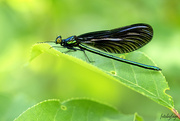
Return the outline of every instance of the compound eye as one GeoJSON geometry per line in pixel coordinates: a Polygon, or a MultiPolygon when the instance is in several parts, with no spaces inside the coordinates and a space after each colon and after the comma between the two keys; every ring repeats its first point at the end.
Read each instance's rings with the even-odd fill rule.
{"type": "Polygon", "coordinates": [[[62,40],[61,36],[58,36],[55,41],[56,44],[61,44],[62,40]]]}

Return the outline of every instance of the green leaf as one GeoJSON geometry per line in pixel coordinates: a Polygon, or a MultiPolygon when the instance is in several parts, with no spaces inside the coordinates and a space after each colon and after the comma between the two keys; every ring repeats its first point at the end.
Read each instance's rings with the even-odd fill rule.
{"type": "Polygon", "coordinates": [[[17,118],[16,117],[15,121],[33,121],[37,120],[42,121],[53,121],[51,120],[58,121],[104,121],[132,121],[136,120],[138,121],[142,121],[143,119],[135,113],[134,115],[124,115],[119,112],[115,109],[109,106],[92,100],[86,99],[73,99],[62,102],[59,101],[61,100],[50,99],[52,100],[47,100],[39,103],[33,106],[24,112],[17,118]]]}
{"type": "MultiPolygon", "coordinates": [[[[35,51],[39,51],[49,53],[61,58],[67,58],[87,68],[91,68],[91,70],[95,70],[94,71],[99,73],[98,69],[103,70],[99,72],[104,76],[108,76],[111,79],[113,79],[141,94],[168,108],[172,111],[175,110],[173,102],[172,97],[165,93],[165,91],[169,89],[168,85],[161,71],[155,71],[142,68],[127,64],[123,63],[107,58],[101,56],[96,54],[92,53],[86,51],[86,53],[90,59],[90,60],[94,62],[89,64],[84,61],[86,61],[86,57],[82,51],[70,52],[66,54],[63,53],[68,51],[68,49],[52,44],[49,46],[48,44],[38,44],[34,45],[32,51],[32,55],[34,55],[33,53],[38,53],[35,51]],[[53,48],[50,46],[57,46],[58,47],[53,48]]],[[[141,52],[132,52],[134,53],[125,54],[117,55],[119,54],[114,55],[119,57],[138,62],[149,65],[154,65],[156,66],[152,60],[143,53],[141,52]]]]}

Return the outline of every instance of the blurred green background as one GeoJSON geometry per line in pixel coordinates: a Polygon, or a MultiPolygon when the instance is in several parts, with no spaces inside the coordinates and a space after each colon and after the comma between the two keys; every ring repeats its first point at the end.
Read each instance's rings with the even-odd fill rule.
{"type": "Polygon", "coordinates": [[[40,55],[28,64],[28,60],[30,56],[30,52],[32,45],[38,42],[53,40],[59,35],[60,35],[64,38],[74,35],[79,35],[87,32],[110,29],[137,23],[149,23],[154,29],[154,37],[151,42],[140,50],[144,52],[155,61],[158,67],[162,68],[162,72],[167,80],[171,90],[166,92],[172,96],[174,100],[176,109],[180,110],[180,79],[180,14],[180,0],[1,0],[0,3],[0,83],[0,120],[12,120],[24,111],[29,107],[43,100],[55,98],[63,100],[71,98],[84,97],[93,98],[99,101],[104,102],[118,108],[119,111],[126,114],[132,114],[136,112],[146,120],[153,120],[160,118],[161,113],[171,113],[168,109],[137,93],[131,90],[117,82],[113,81],[77,64],[66,58],[58,58],[52,55],[45,53],[40,55]]]}

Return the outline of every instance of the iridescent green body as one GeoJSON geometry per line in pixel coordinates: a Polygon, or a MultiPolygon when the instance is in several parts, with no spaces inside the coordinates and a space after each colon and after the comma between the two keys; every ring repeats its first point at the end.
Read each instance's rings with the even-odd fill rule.
{"type": "Polygon", "coordinates": [[[143,64],[136,62],[120,58],[116,56],[105,53],[103,51],[111,53],[127,53],[131,52],[140,48],[146,44],[152,39],[153,35],[153,30],[151,26],[147,24],[136,24],[128,26],[127,26],[115,29],[109,30],[92,32],[80,35],[81,36],[72,36],[66,39],[62,39],[61,36],[58,36],[55,41],[56,44],[60,44],[60,45],[69,49],[78,50],[74,47],[79,47],[79,50],[85,51],[86,50],[108,58],[127,63],[133,65],[148,69],[160,71],[161,69],[157,67],[143,64]]]}

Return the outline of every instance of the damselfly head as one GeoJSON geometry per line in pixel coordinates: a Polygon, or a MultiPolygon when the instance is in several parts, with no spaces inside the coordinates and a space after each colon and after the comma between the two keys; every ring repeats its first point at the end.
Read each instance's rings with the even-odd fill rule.
{"type": "Polygon", "coordinates": [[[62,43],[62,39],[61,36],[58,36],[55,41],[56,44],[61,44],[62,43]]]}

